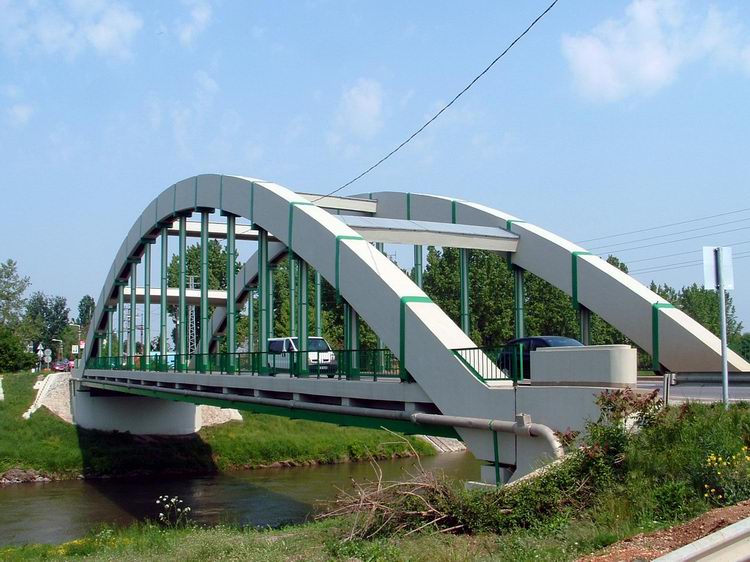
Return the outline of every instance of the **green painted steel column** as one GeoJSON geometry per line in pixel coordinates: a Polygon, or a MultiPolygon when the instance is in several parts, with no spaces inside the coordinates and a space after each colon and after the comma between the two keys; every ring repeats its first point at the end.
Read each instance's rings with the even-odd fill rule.
{"type": "Polygon", "coordinates": [[[359,317],[356,311],[348,302],[344,302],[344,325],[345,331],[344,335],[345,339],[344,343],[345,353],[347,357],[347,368],[346,373],[347,379],[359,379],[360,370],[359,367],[359,354],[358,350],[359,346],[359,317]]]}
{"type": "Polygon", "coordinates": [[[255,324],[254,311],[254,301],[255,289],[249,289],[248,304],[248,352],[252,354],[255,350],[254,341],[255,324]]]}
{"type": "Polygon", "coordinates": [[[296,307],[297,295],[296,279],[297,275],[297,260],[293,252],[289,249],[288,254],[289,301],[289,325],[290,335],[293,337],[297,335],[297,311],[296,307]]]}
{"type": "Polygon", "coordinates": [[[469,258],[468,249],[462,248],[459,250],[460,262],[460,308],[461,328],[465,334],[470,335],[469,283],[469,258]]]}
{"type": "Polygon", "coordinates": [[[137,281],[137,270],[138,260],[131,258],[130,279],[130,304],[129,311],[130,315],[129,324],[128,347],[128,368],[133,368],[136,354],[137,354],[136,336],[137,318],[137,305],[136,301],[137,281]]]}
{"type": "Polygon", "coordinates": [[[106,307],[107,319],[107,355],[109,367],[113,366],[112,365],[112,359],[113,355],[112,351],[113,347],[113,315],[115,308],[111,307],[106,307]]]}
{"type": "Polygon", "coordinates": [[[144,254],[144,292],[143,343],[143,354],[142,365],[146,371],[150,368],[150,357],[151,347],[150,343],[151,335],[151,241],[147,241],[144,254]]]}
{"type": "Polygon", "coordinates": [[[179,232],[178,253],[179,275],[178,288],[179,292],[178,307],[178,337],[177,348],[178,358],[176,364],[177,370],[185,370],[187,363],[187,317],[186,294],[186,227],[187,217],[183,215],[179,217],[179,232]]]}
{"type": "Polygon", "coordinates": [[[168,352],[168,336],[167,332],[168,318],[167,298],[168,288],[168,229],[165,225],[161,230],[160,291],[160,300],[159,304],[160,312],[160,364],[161,368],[165,368],[166,364],[166,356],[168,352]]]}
{"type": "Polygon", "coordinates": [[[512,265],[514,285],[514,310],[515,314],[514,321],[515,338],[522,338],[525,334],[524,292],[524,270],[516,265],[512,265]]]}
{"type": "Polygon", "coordinates": [[[306,375],[308,370],[307,352],[308,348],[307,343],[309,332],[308,286],[308,264],[303,260],[298,260],[299,280],[299,292],[298,329],[298,348],[302,353],[298,363],[299,369],[299,374],[302,376],[306,375]]]}
{"type": "Polygon", "coordinates": [[[209,250],[209,211],[201,210],[201,217],[200,258],[201,263],[200,272],[200,352],[200,361],[196,362],[202,372],[206,371],[208,364],[208,358],[210,338],[206,337],[210,332],[209,319],[208,290],[209,268],[208,258],[209,250]]]}
{"type": "Polygon", "coordinates": [[[262,352],[260,358],[258,365],[259,372],[266,372],[266,358],[269,322],[268,299],[268,233],[263,228],[258,227],[258,295],[259,320],[258,331],[258,351],[262,352]]]}
{"type": "Polygon", "coordinates": [[[591,337],[590,330],[591,314],[590,310],[583,306],[579,304],[578,316],[579,314],[580,332],[580,341],[585,345],[591,345],[591,337]]]}
{"type": "Polygon", "coordinates": [[[275,322],[274,305],[274,266],[271,264],[268,265],[268,295],[267,293],[268,301],[268,337],[273,339],[274,335],[275,322]]]}
{"type": "MultiPolygon", "coordinates": [[[[382,353],[378,352],[376,360],[377,362],[376,369],[379,373],[383,360],[382,353]]],[[[380,242],[375,242],[375,248],[382,254],[384,254],[384,243],[380,242]]],[[[384,348],[384,345],[380,336],[377,336],[376,345],[376,349],[380,350],[384,348]]]]}
{"type": "Polygon", "coordinates": [[[117,312],[118,316],[118,330],[117,328],[118,336],[118,366],[122,367],[123,360],[123,356],[125,352],[124,346],[122,345],[123,341],[124,323],[124,309],[125,305],[124,300],[124,287],[126,282],[122,281],[119,285],[117,312]]]}
{"type": "Polygon", "coordinates": [[[423,284],[423,247],[420,245],[414,245],[414,265],[413,280],[421,289],[423,284]]]}
{"type": "Polygon", "coordinates": [[[322,318],[322,281],[320,272],[316,270],[315,273],[315,328],[317,337],[322,337],[323,333],[322,318]]]}
{"type": "Polygon", "coordinates": [[[235,359],[236,347],[236,301],[235,270],[236,248],[235,232],[236,216],[226,212],[227,234],[226,250],[227,254],[227,299],[226,316],[227,320],[226,329],[226,336],[227,350],[229,354],[228,359],[228,368],[229,372],[234,372],[236,364],[235,359]]]}

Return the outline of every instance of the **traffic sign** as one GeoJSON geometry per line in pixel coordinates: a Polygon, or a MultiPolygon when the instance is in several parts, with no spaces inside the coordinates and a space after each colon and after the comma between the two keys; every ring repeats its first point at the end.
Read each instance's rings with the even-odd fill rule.
{"type": "Polygon", "coordinates": [[[48,364],[51,362],[51,356],[44,355],[44,362],[48,364]]]}
{"type": "Polygon", "coordinates": [[[79,346],[74,344],[71,347],[71,353],[77,355],[79,352],[79,346]]]}
{"type": "Polygon", "coordinates": [[[37,356],[39,357],[40,361],[44,355],[43,351],[40,348],[37,352],[37,356]]]}
{"type": "Polygon", "coordinates": [[[52,352],[51,349],[47,348],[45,349],[44,350],[44,356],[47,357],[51,357],[52,352]]]}
{"type": "Polygon", "coordinates": [[[43,351],[44,347],[42,344],[43,343],[39,343],[36,349],[38,350],[36,351],[43,351]]]}
{"type": "Polygon", "coordinates": [[[79,347],[80,349],[84,349],[86,344],[85,340],[79,340],[79,347]]]}

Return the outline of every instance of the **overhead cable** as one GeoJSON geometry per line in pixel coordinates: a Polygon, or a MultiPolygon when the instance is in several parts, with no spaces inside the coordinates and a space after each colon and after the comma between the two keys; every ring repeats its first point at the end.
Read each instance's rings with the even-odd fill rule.
{"type": "Polygon", "coordinates": [[[481,78],[502,58],[556,5],[559,0],[554,0],[544,11],[531,22],[523,32],[519,35],[481,72],[433,116],[405,140],[383,157],[364,171],[352,179],[332,191],[313,200],[313,203],[321,199],[334,195],[360,179],[369,173],[387,160],[417,136],[449,108],[481,78]]]}

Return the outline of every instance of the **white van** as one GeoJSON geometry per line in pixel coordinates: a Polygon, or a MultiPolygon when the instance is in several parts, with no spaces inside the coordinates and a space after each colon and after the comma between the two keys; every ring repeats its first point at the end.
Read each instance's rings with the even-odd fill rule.
{"type": "Polygon", "coordinates": [[[275,372],[289,372],[295,361],[303,360],[303,355],[307,355],[307,373],[325,373],[330,377],[334,376],[338,368],[336,356],[325,339],[321,337],[308,337],[306,354],[298,353],[298,338],[294,337],[268,338],[268,346],[267,365],[275,372]]]}

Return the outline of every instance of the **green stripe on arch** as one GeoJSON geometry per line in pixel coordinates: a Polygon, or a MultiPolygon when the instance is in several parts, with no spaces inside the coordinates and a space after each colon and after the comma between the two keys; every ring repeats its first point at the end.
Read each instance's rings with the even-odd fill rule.
{"type": "Polygon", "coordinates": [[[355,235],[337,235],[335,241],[335,288],[337,296],[340,292],[340,244],[341,240],[364,240],[363,236],[355,235]]]}
{"type": "Polygon", "coordinates": [[[426,295],[418,295],[416,296],[403,296],[400,300],[400,338],[399,371],[402,381],[407,381],[409,377],[405,362],[406,343],[405,336],[405,319],[406,305],[409,303],[430,303],[434,302],[426,295]]]}
{"type": "Polygon", "coordinates": [[[571,292],[572,306],[576,311],[581,307],[578,299],[578,257],[581,255],[593,255],[587,251],[575,251],[571,253],[571,266],[572,278],[571,276],[572,284],[571,292]]]}
{"type": "Polygon", "coordinates": [[[660,354],[660,345],[659,322],[659,310],[663,308],[676,308],[673,304],[666,302],[657,302],[652,304],[652,369],[655,371],[661,371],[660,354]]]}
{"type": "Polygon", "coordinates": [[[305,201],[289,201],[288,230],[288,242],[287,246],[290,252],[292,251],[293,227],[293,210],[295,206],[313,205],[313,203],[305,200],[305,201]]]}

